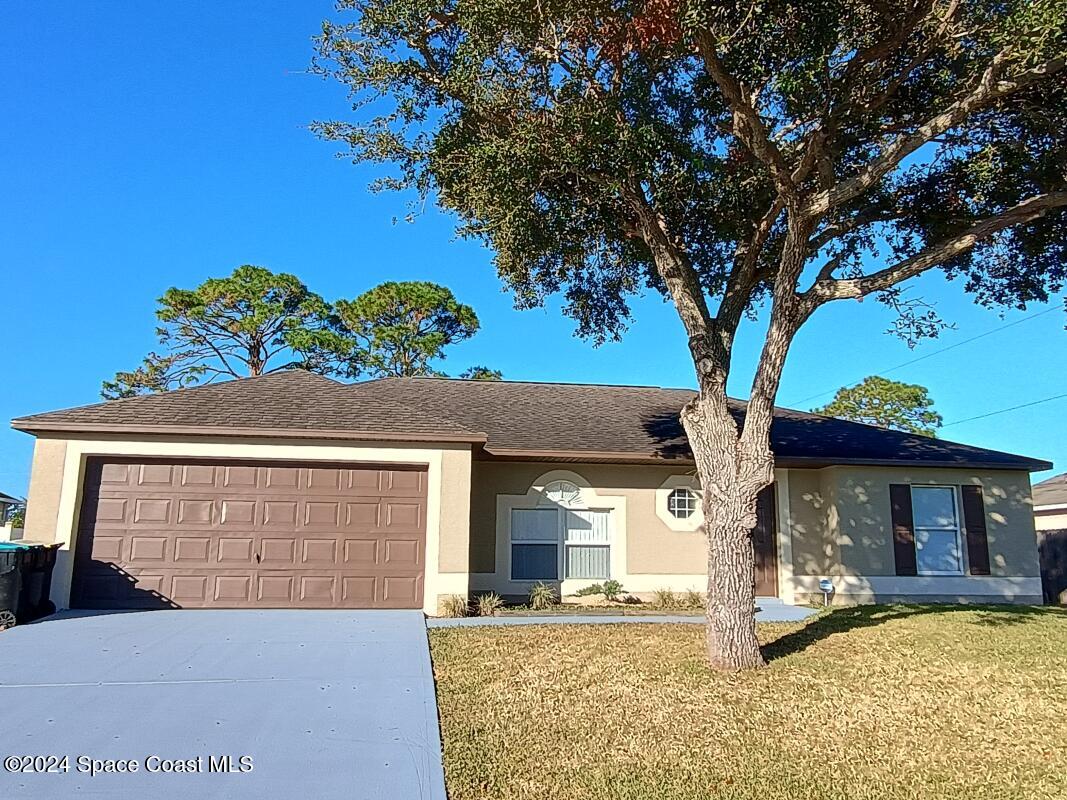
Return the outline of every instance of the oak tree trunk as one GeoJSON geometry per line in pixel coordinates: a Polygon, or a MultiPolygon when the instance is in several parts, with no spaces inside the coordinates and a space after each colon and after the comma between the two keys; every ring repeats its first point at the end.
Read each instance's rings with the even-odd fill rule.
{"type": "Polygon", "coordinates": [[[703,507],[708,566],[706,644],[709,661],[716,669],[739,670],[760,667],[765,664],[756,635],[755,618],[755,567],[752,534],[757,522],[757,497],[760,490],[771,482],[772,470],[770,453],[747,454],[742,451],[737,425],[729,411],[724,391],[705,391],[682,411],[682,419],[694,457],[703,492],[703,507]]]}

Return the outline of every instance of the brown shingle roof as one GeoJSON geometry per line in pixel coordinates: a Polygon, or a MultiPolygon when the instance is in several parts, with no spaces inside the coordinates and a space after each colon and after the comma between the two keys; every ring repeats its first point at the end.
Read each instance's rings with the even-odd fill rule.
{"type": "MultiPolygon", "coordinates": [[[[298,370],[35,415],[14,420],[13,427],[29,431],[166,432],[181,434],[313,436],[327,438],[386,439],[483,443],[490,457],[535,457],[568,460],[636,461],[655,459],[691,461],[692,456],[678,416],[680,408],[696,394],[692,390],[645,387],[414,378],[389,378],[348,385],[298,370]]],[[[1051,468],[1049,462],[778,408],[770,437],[777,462],[782,465],[895,464],[1038,470],[1051,468]]],[[[731,401],[738,421],[743,419],[745,403],[731,401]]]]}
{"type": "Polygon", "coordinates": [[[328,438],[390,438],[463,441],[482,441],[486,437],[444,417],[410,405],[399,398],[386,403],[350,391],[347,385],[299,369],[156,394],[134,397],[14,419],[12,426],[21,430],[164,431],[237,435],[270,432],[282,435],[320,434],[328,438]]]}
{"type": "Polygon", "coordinates": [[[1067,504],[1067,473],[1054,476],[1034,485],[1032,490],[1034,506],[1051,505],[1060,505],[1067,504]]]}
{"type": "MultiPolygon", "coordinates": [[[[679,417],[680,408],[696,394],[693,390],[651,387],[457,380],[426,378],[390,378],[351,385],[349,391],[387,403],[400,398],[416,398],[420,406],[436,414],[447,413],[467,427],[488,432],[485,448],[492,455],[535,454],[581,457],[581,453],[611,460],[656,458],[691,460],[692,456],[679,417]]],[[[784,465],[869,464],[917,463],[932,466],[959,466],[1037,470],[1050,468],[1049,462],[787,409],[778,408],[771,432],[772,446],[777,462],[784,465]]],[[[743,402],[730,401],[740,424],[746,406],[743,402]]]]}

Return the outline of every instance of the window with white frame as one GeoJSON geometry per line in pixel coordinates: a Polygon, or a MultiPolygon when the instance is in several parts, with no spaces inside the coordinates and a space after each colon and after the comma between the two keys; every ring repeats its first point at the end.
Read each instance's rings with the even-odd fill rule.
{"type": "Polygon", "coordinates": [[[603,580],[610,578],[611,512],[607,510],[583,508],[581,489],[567,481],[556,481],[542,490],[542,505],[536,508],[511,510],[511,579],[525,581],[571,579],[603,580]]]}
{"type": "Polygon", "coordinates": [[[564,576],[568,579],[596,579],[601,580],[610,578],[610,512],[605,510],[568,510],[561,513],[564,519],[564,576]]]}
{"type": "Polygon", "coordinates": [[[951,486],[920,486],[912,485],[912,506],[917,570],[918,574],[935,575],[963,574],[959,507],[956,488],[951,486]]]}
{"type": "Polygon", "coordinates": [[[690,489],[682,487],[672,490],[668,496],[667,501],[668,512],[677,519],[687,519],[695,513],[698,507],[698,498],[695,492],[690,489]]]}
{"type": "Polygon", "coordinates": [[[532,509],[513,509],[511,515],[511,577],[515,580],[557,580],[559,556],[559,513],[557,508],[536,508],[532,509]]]}

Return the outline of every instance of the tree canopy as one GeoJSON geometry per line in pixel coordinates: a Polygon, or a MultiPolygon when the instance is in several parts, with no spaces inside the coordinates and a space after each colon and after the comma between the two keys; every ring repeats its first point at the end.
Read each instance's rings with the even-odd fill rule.
{"type": "Polygon", "coordinates": [[[558,292],[579,333],[597,342],[620,337],[631,317],[630,297],[650,288],[669,297],[685,330],[699,394],[680,411],[701,483],[708,550],[708,644],[711,663],[731,670],[762,664],[755,628],[752,533],[758,494],[775,476],[769,432],[782,371],[795,334],[820,307],[835,301],[877,299],[898,311],[897,330],[909,340],[936,334],[941,323],[935,311],[901,289],[905,281],[937,268],[985,305],[1023,305],[1061,290],[1067,270],[1067,72],[1067,3],[1058,0],[557,0],[528,4],[500,0],[339,0],[343,20],[324,22],[315,67],[349,87],[356,117],[314,124],[320,136],[343,144],[351,158],[394,167],[375,187],[412,191],[419,203],[430,197],[457,216],[460,233],[490,246],[497,271],[520,307],[534,307],[558,292]],[[734,419],[726,394],[738,326],[761,306],[767,325],[743,420],[734,419]]]}
{"type": "MultiPolygon", "coordinates": [[[[469,339],[479,330],[479,321],[473,308],[459,302],[448,288],[429,282],[414,281],[410,282],[385,282],[352,300],[341,300],[336,303],[336,311],[341,326],[354,340],[350,358],[355,372],[366,373],[374,377],[439,375],[431,363],[446,358],[445,350],[449,345],[469,339]]],[[[488,370],[481,368],[479,375],[483,379],[488,370]]]]}
{"type": "Polygon", "coordinates": [[[332,328],[330,305],[291,274],[275,273],[261,266],[241,265],[229,277],[208,279],[194,289],[169,288],[159,299],[157,337],[165,352],[149,354],[139,368],[117,373],[113,381],[104,381],[102,395],[108,399],[183,387],[223,377],[253,376],[276,370],[297,367],[325,373],[336,370],[336,361],[346,345],[332,328]]]}
{"type": "MultiPolygon", "coordinates": [[[[162,352],[152,352],[135,370],[118,372],[113,380],[103,382],[102,396],[107,399],[164,391],[228,377],[250,377],[282,369],[300,368],[322,374],[348,377],[438,374],[429,363],[444,358],[447,345],[470,338],[480,327],[472,307],[458,303],[449,289],[428,282],[384,283],[353,300],[341,300],[332,305],[311,291],[294,275],[273,272],[263,267],[244,265],[225,278],[210,278],[194,289],[170,288],[158,301],[157,317],[163,324],[156,330],[162,352]]],[[[480,366],[468,369],[461,377],[482,380],[500,380],[501,372],[480,366]]]]}
{"type": "Polygon", "coordinates": [[[809,260],[822,259],[803,305],[874,294],[906,311],[921,334],[928,316],[900,303],[894,285],[934,265],[965,281],[981,302],[1015,304],[1041,299],[1060,288],[1067,270],[1064,215],[1044,213],[1067,204],[1064,173],[1067,96],[1062,78],[1066,11],[1061,0],[908,0],[899,4],[849,0],[684,3],[679,0],[567,0],[530,6],[505,2],[462,4],[450,0],[341,0],[339,8],[357,13],[358,21],[324,25],[318,65],[350,87],[363,118],[316,124],[321,136],[347,143],[354,158],[398,165],[400,170],[377,186],[429,192],[460,217],[462,233],[490,243],[498,270],[524,307],[561,290],[582,334],[600,340],[619,336],[631,311],[625,298],[648,285],[666,291],[669,280],[654,266],[658,248],[679,249],[699,316],[708,297],[719,298],[723,328],[775,285],[793,219],[793,274],[809,260]],[[885,268],[864,270],[865,263],[884,262],[885,268]],[[380,115],[382,96],[394,102],[380,115]]]}
{"type": "Polygon", "coordinates": [[[831,402],[820,408],[814,409],[815,413],[906,432],[933,437],[944,422],[942,416],[934,410],[934,403],[925,386],[894,381],[878,376],[869,376],[856,385],[839,389],[831,402]]]}

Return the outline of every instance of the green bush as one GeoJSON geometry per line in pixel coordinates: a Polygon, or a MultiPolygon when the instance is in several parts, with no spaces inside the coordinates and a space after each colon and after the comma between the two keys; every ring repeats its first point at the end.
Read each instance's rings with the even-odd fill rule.
{"type": "Polygon", "coordinates": [[[682,603],[676,593],[668,589],[656,589],[653,594],[653,605],[660,609],[671,610],[679,608],[682,603]]]}
{"type": "Polygon", "coordinates": [[[582,588],[574,592],[574,596],[583,597],[604,594],[604,588],[602,584],[597,583],[582,588]]]}
{"type": "Polygon", "coordinates": [[[544,610],[559,604],[559,598],[554,588],[544,583],[537,583],[530,589],[528,597],[529,607],[533,610],[544,610]]]}
{"type": "Polygon", "coordinates": [[[444,617],[449,617],[454,618],[467,616],[469,612],[469,604],[466,598],[459,595],[448,595],[440,601],[440,615],[444,617]]]}
{"type": "Polygon", "coordinates": [[[606,600],[614,602],[618,600],[620,595],[625,591],[621,583],[615,580],[608,580],[601,586],[601,592],[604,596],[606,600]]]}
{"type": "Polygon", "coordinates": [[[478,616],[496,616],[504,605],[504,601],[499,595],[494,592],[490,592],[477,597],[475,605],[478,616]]]}

